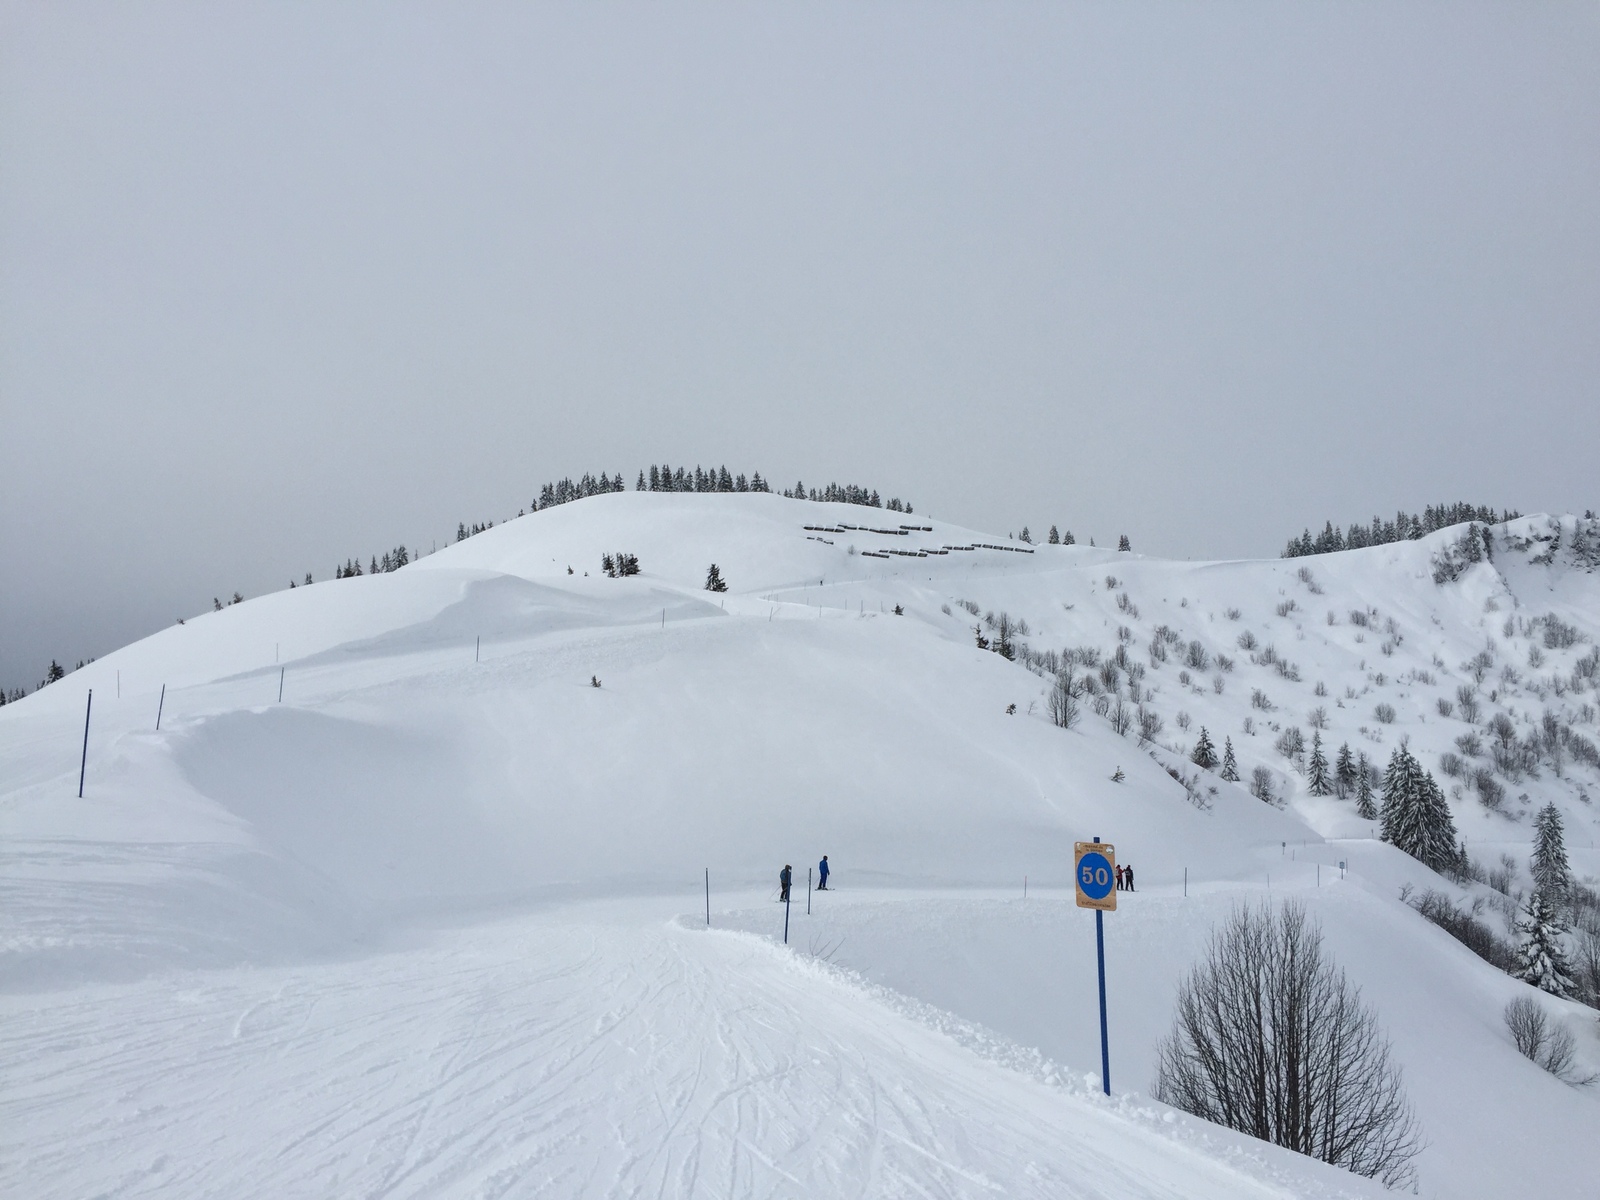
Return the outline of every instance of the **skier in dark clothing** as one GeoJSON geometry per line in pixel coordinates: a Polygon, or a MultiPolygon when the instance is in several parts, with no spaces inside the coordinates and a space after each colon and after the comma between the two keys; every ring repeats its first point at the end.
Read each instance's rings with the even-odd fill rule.
{"type": "Polygon", "coordinates": [[[828,886],[828,880],[830,869],[827,855],[823,855],[818,867],[819,875],[819,885],[818,890],[827,890],[828,886]]]}
{"type": "Polygon", "coordinates": [[[790,890],[792,875],[791,865],[786,864],[780,873],[780,891],[779,902],[788,902],[790,895],[790,890]]]}
{"type": "Polygon", "coordinates": [[[1130,864],[1124,868],[1125,890],[1130,891],[1134,891],[1134,874],[1130,864]]]}

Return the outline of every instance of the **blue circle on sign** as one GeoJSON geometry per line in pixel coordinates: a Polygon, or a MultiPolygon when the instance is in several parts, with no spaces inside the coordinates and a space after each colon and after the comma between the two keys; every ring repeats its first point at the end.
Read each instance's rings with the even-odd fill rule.
{"type": "Polygon", "coordinates": [[[1110,894],[1115,884],[1114,872],[1108,859],[1100,852],[1090,852],[1083,855],[1078,863],[1077,874],[1077,887],[1090,900],[1101,900],[1110,894]]]}

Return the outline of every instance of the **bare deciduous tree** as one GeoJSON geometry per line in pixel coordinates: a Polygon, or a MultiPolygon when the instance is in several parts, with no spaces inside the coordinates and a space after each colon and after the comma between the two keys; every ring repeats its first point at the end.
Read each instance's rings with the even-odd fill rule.
{"type": "Polygon", "coordinates": [[[1083,691],[1083,682],[1077,678],[1074,664],[1070,663],[1057,674],[1047,698],[1047,712],[1053,724],[1060,728],[1071,729],[1080,718],[1080,697],[1083,691]]]}
{"type": "Polygon", "coordinates": [[[1320,930],[1291,902],[1279,910],[1240,908],[1214,934],[1207,954],[1180,986],[1173,1032],[1160,1046],[1153,1094],[1159,1099],[1198,1116],[1396,1187],[1414,1180],[1411,1160],[1423,1145],[1387,1042],[1356,987],[1324,956],[1320,930]]]}
{"type": "Polygon", "coordinates": [[[1572,1034],[1564,1027],[1550,1022],[1542,1006],[1529,997],[1517,997],[1507,1004],[1503,1016],[1514,1043],[1520,1053],[1556,1077],[1576,1086],[1585,1086],[1596,1081],[1597,1076],[1574,1071],[1576,1049],[1572,1034]]]}

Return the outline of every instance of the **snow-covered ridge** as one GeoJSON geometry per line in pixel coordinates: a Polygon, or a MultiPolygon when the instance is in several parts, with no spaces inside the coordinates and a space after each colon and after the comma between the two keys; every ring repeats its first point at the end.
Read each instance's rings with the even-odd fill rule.
{"type": "MultiPolygon", "coordinates": [[[[1079,1075],[1096,1067],[1097,1044],[1074,1039],[1086,1017],[1076,912],[1062,896],[1074,839],[1101,834],[1138,868],[1141,892],[1113,924],[1114,1072],[1120,1090],[1142,1090],[1178,974],[1231,903],[1292,891],[1314,905],[1334,948],[1390,1027],[1431,1145],[1419,1167],[1427,1193],[1494,1196],[1526,1175],[1527,1154],[1509,1169],[1489,1149],[1508,1137],[1549,1157],[1543,1188],[1556,1196],[1584,1170],[1578,1136],[1594,1104],[1515,1055],[1497,1021],[1518,988],[1399,902],[1401,885],[1452,887],[1372,837],[1350,797],[1312,795],[1299,761],[1277,748],[1291,728],[1382,762],[1402,737],[1442,782],[1470,852],[1489,863],[1509,852],[1524,875],[1531,812],[1551,800],[1563,810],[1576,874],[1592,878],[1599,775],[1581,747],[1600,740],[1593,669],[1600,632],[1595,523],[1535,515],[1475,533],[1476,562],[1458,527],[1405,543],[1296,560],[1181,564],[1091,547],[1029,546],[929,518],[750,494],[608,493],[501,524],[392,574],[324,582],[225,608],[126,647],[0,713],[0,986],[17,1028],[43,1039],[63,1003],[86,1031],[104,1009],[153,1013],[180,977],[219,1029],[237,988],[266,990],[229,1044],[304,1019],[298,991],[357,1022],[400,995],[440,1002],[411,972],[452,970],[455,925],[538,919],[475,943],[474,988],[506,977],[572,1021],[585,1021],[585,990],[509,966],[522,935],[597,985],[628,978],[620,955],[641,954],[660,969],[639,991],[736,968],[779,988],[791,977],[744,950],[674,950],[644,897],[677,892],[666,915],[695,907],[709,867],[715,912],[754,912],[778,866],[832,856],[847,897],[879,887],[883,904],[840,899],[795,946],[844,935],[841,965],[1042,1052],[1079,1075]],[[1069,655],[1100,692],[1151,714],[1149,746],[1086,707],[1071,731],[1046,720],[1049,672],[1069,655]],[[1017,662],[977,648],[990,613],[1027,624],[1017,662]],[[1239,784],[1188,762],[1201,728],[1237,755],[1239,784]],[[627,916],[563,920],[563,906],[600,897],[627,916]],[[378,952],[395,992],[364,994],[363,964],[378,952]],[[76,798],[86,692],[94,688],[84,799],[76,798]],[[639,576],[606,578],[602,555],[637,554],[639,576]],[[1259,766],[1280,806],[1249,794],[1259,766]],[[1026,875],[1037,906],[1006,907],[1026,875]],[[731,590],[703,589],[712,562],[731,590]],[[250,973],[223,987],[217,967],[250,973]]],[[[1063,1194],[1053,1158],[1031,1184],[1013,1139],[1001,1158],[946,1143],[944,1194],[979,1194],[975,1163],[1013,1194],[1063,1194]]],[[[860,996],[829,1000],[824,1063],[846,1062],[856,1033],[886,1047],[903,1036],[860,996]]],[[[1025,1093],[974,1082],[965,1064],[893,1076],[893,1087],[965,1079],[993,1113],[1024,1106],[1025,1093]]],[[[110,1145],[74,1175],[63,1147],[57,1194],[91,1192],[120,1158],[110,1145]]],[[[533,1096],[562,1052],[589,1053],[553,1031],[515,1078],[533,1096]]],[[[621,1174],[573,1176],[567,1195],[683,1179],[613,1164],[621,1174]]],[[[745,1078],[766,1128],[818,1132],[745,1078]]],[[[598,1089],[585,1113],[672,1144],[674,1133],[610,1108],[598,1089]]],[[[1181,1191],[1184,1167],[1159,1155],[1136,1197],[1181,1191]]],[[[286,1187],[323,1177],[310,1157],[265,1178],[286,1187]]],[[[509,1171],[547,1144],[527,1132],[496,1162],[509,1171]]],[[[784,1190],[756,1168],[715,1195],[784,1190]]],[[[388,1025],[395,1039],[454,1037],[449,1024],[388,1025]]],[[[500,1126],[463,1091],[451,1120],[500,1126]]],[[[316,1053],[265,1088],[310,1086],[316,1053]]],[[[640,1048],[662,1031],[624,1004],[640,1048]]],[[[381,1070],[382,1036],[351,1060],[381,1070]]],[[[797,1050],[762,1050],[811,1078],[797,1050]]],[[[31,1040],[9,1058],[49,1068],[31,1040]]],[[[562,1133],[584,1146],[595,1131],[577,1118],[562,1133]]],[[[19,1178],[21,1149],[10,1147],[0,1178],[19,1178]]],[[[409,1151],[368,1148],[373,1161],[399,1164],[409,1151]]],[[[868,1177],[842,1170],[832,1184],[859,1190],[868,1177]]],[[[317,1044],[336,1054],[345,1043],[332,1025],[317,1044]]],[[[293,1058],[288,1034],[261,1047],[293,1058]]],[[[638,1073],[607,1050],[605,1070],[638,1073]]],[[[600,1170],[579,1148],[572,1170],[600,1170]]]]}

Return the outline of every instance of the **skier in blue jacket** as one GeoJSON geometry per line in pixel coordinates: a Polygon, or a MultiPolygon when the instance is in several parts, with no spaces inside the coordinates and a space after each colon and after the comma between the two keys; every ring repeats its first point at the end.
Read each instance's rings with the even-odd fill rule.
{"type": "Polygon", "coordinates": [[[818,890],[827,890],[830,869],[827,855],[823,855],[819,865],[819,885],[818,890]]]}

